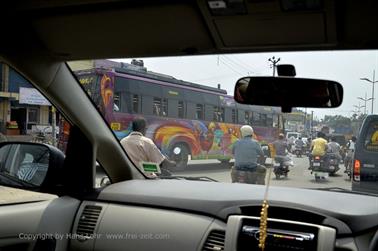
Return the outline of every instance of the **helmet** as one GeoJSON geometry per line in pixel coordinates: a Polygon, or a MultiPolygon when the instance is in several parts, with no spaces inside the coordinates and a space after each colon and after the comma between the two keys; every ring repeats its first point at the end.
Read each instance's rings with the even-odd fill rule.
{"type": "Polygon", "coordinates": [[[248,136],[252,136],[254,131],[252,127],[248,125],[245,125],[241,127],[240,132],[241,130],[241,135],[243,138],[248,136]]]}
{"type": "Polygon", "coordinates": [[[318,138],[325,138],[325,134],[322,132],[318,132],[317,135],[318,138]]]}

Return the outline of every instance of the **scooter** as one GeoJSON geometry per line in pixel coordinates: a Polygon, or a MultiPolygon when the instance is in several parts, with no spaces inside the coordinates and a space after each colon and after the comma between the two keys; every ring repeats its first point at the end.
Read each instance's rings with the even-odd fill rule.
{"type": "Polygon", "coordinates": [[[274,160],[275,160],[274,164],[273,168],[274,167],[273,171],[276,177],[276,179],[280,179],[282,175],[283,176],[286,178],[288,177],[289,167],[295,166],[294,165],[292,159],[288,156],[283,156],[277,155],[274,160]]]}

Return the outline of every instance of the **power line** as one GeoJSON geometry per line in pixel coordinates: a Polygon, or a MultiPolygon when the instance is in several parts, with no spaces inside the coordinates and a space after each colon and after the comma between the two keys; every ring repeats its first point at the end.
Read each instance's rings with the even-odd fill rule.
{"type": "Polygon", "coordinates": [[[237,62],[236,59],[233,59],[227,56],[223,55],[222,56],[227,59],[232,63],[237,66],[243,68],[248,72],[252,72],[253,71],[249,68],[251,67],[247,67],[243,65],[242,64],[237,62]]]}
{"type": "Polygon", "coordinates": [[[217,79],[226,78],[230,78],[235,76],[235,73],[230,73],[228,74],[218,75],[205,78],[202,78],[193,80],[194,82],[203,81],[217,79]]]}
{"type": "Polygon", "coordinates": [[[243,76],[241,75],[245,75],[236,70],[229,64],[224,61],[223,58],[220,58],[220,62],[224,64],[226,66],[231,70],[239,75],[243,76]]]}

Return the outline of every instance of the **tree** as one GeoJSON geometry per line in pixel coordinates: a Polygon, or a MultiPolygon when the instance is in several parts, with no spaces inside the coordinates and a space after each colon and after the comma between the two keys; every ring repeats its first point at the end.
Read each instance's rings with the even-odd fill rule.
{"type": "Polygon", "coordinates": [[[323,123],[327,125],[332,128],[347,128],[351,127],[351,122],[352,122],[351,118],[346,117],[341,115],[333,115],[335,116],[326,115],[324,118],[323,123]]]}

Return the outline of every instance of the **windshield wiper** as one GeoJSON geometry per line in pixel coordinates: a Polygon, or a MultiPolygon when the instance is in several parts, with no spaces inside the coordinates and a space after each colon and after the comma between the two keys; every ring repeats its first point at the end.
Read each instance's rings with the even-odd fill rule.
{"type": "Polygon", "coordinates": [[[337,187],[326,187],[324,188],[314,188],[314,190],[331,191],[336,192],[347,193],[358,194],[365,195],[378,196],[378,194],[370,193],[366,192],[354,191],[343,188],[337,187]]]}
{"type": "Polygon", "coordinates": [[[218,181],[209,177],[205,176],[194,177],[186,176],[179,176],[174,175],[170,176],[159,176],[160,179],[170,179],[185,180],[202,181],[217,182],[219,182],[218,181]]]}

